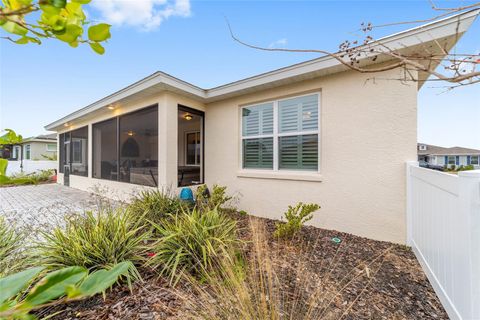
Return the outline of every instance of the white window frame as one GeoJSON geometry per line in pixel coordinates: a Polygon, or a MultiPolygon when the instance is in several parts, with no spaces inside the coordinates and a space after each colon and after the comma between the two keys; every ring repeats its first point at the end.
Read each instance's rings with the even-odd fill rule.
{"type": "Polygon", "coordinates": [[[25,145],[24,148],[25,160],[31,160],[31,145],[29,144],[25,145]],[[28,153],[27,152],[27,146],[28,148],[28,153]],[[27,157],[27,153],[28,155],[28,159],[27,157]]]}
{"type": "MultiPolygon", "coordinates": [[[[190,131],[185,131],[184,136],[184,145],[185,143],[184,150],[184,165],[186,166],[199,167],[201,166],[202,152],[202,145],[201,134],[200,130],[194,130],[190,131]],[[192,164],[188,164],[187,161],[188,156],[187,151],[188,153],[188,147],[187,138],[188,134],[192,134],[193,133],[198,134],[199,138],[200,151],[200,163],[192,164]]],[[[197,149],[195,146],[195,163],[197,159],[197,149]]]]}
{"type": "Polygon", "coordinates": [[[52,152],[56,152],[57,150],[57,145],[54,143],[46,143],[46,151],[52,152]],[[49,148],[49,144],[50,146],[52,145],[56,146],[52,149],[49,148]]]}
{"type": "Polygon", "coordinates": [[[480,155],[474,155],[470,156],[470,164],[473,165],[480,165],[480,155]],[[472,163],[472,159],[475,157],[477,159],[477,163],[472,163]]]}
{"type": "Polygon", "coordinates": [[[456,165],[456,156],[447,156],[447,164],[450,165],[456,165]],[[453,163],[450,163],[450,159],[453,158],[453,163]]]}
{"type": "Polygon", "coordinates": [[[18,160],[21,154],[21,150],[20,152],[21,147],[17,145],[15,145],[12,150],[13,158],[18,160]]]}
{"type": "Polygon", "coordinates": [[[319,174],[321,171],[321,92],[317,91],[291,96],[283,97],[273,100],[257,102],[242,106],[239,109],[240,123],[240,139],[239,152],[240,156],[239,161],[239,171],[245,173],[253,173],[257,172],[266,173],[272,173],[277,175],[284,174],[289,175],[319,174]],[[317,170],[293,170],[279,169],[279,137],[287,136],[312,135],[316,134],[318,138],[318,153],[317,170]],[[284,133],[279,133],[278,112],[278,106],[280,101],[288,100],[311,95],[317,95],[318,119],[317,130],[288,132],[284,133]],[[250,139],[258,139],[261,138],[273,138],[273,169],[257,168],[243,168],[243,141],[250,139]],[[271,134],[243,136],[243,109],[269,103],[273,103],[273,133],[271,134]]]}

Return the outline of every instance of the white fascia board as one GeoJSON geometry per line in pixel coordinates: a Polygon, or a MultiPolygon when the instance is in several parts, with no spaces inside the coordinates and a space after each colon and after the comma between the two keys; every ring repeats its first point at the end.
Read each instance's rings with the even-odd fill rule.
{"type": "MultiPolygon", "coordinates": [[[[211,100],[218,100],[225,95],[231,95],[253,87],[259,87],[274,82],[289,79],[342,65],[338,60],[328,55],[318,58],[234,82],[209,89],[203,89],[184,81],[162,72],[157,72],[131,85],[70,114],[46,126],[45,129],[52,130],[64,124],[114,103],[120,100],[159,84],[174,88],[194,96],[202,102],[207,102],[211,100]]],[[[410,47],[426,42],[451,36],[458,33],[462,34],[468,29],[480,12],[480,8],[458,14],[385,37],[375,41],[393,50],[410,47]]]]}
{"type": "MultiPolygon", "coordinates": [[[[448,37],[458,33],[462,34],[468,29],[480,12],[480,8],[479,9],[459,14],[436,21],[388,36],[381,38],[376,41],[386,47],[382,50],[395,50],[417,45],[437,39],[448,37]]],[[[333,57],[329,56],[325,56],[297,64],[259,75],[207,90],[207,98],[212,98],[231,93],[238,90],[243,90],[252,87],[309,73],[336,66],[341,65],[339,61],[333,57]]],[[[343,60],[348,63],[348,59],[343,60]]]]}
{"type": "Polygon", "coordinates": [[[71,121],[119,101],[134,94],[139,93],[157,84],[164,84],[193,95],[201,99],[205,99],[205,90],[167,74],[162,72],[155,72],[155,73],[129,86],[114,93],[91,104],[68,115],[44,127],[47,130],[51,130],[71,121]]]}
{"type": "Polygon", "coordinates": [[[22,140],[21,144],[34,142],[45,143],[57,143],[57,140],[55,139],[27,139],[23,141],[22,140]]]}

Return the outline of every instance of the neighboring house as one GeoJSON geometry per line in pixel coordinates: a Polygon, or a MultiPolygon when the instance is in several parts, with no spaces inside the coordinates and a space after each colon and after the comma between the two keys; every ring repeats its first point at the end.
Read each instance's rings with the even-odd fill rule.
{"type": "Polygon", "coordinates": [[[57,156],[57,134],[55,133],[53,134],[41,135],[24,139],[21,144],[11,146],[10,160],[43,160],[52,159],[57,156]]]}
{"type": "Polygon", "coordinates": [[[2,149],[0,151],[0,157],[13,161],[20,160],[45,160],[52,159],[56,158],[57,154],[57,133],[52,133],[54,134],[41,135],[24,139],[21,143],[13,145],[8,145],[2,146],[2,149]]]}
{"type": "MultiPolygon", "coordinates": [[[[279,219],[288,206],[300,201],[318,203],[323,208],[313,216],[312,224],[377,239],[406,243],[406,161],[416,161],[417,93],[429,74],[410,71],[417,81],[395,81],[404,75],[404,69],[396,69],[374,74],[359,73],[349,69],[332,57],[325,56],[319,58],[210,89],[203,89],[164,73],[158,72],[58,120],[44,127],[59,134],[59,182],[84,190],[100,187],[109,190],[107,195],[128,198],[142,186],[172,188],[203,183],[226,185],[229,192],[239,195],[238,206],[251,214],[279,219]]],[[[440,56],[452,47],[474,20],[479,11],[462,14],[383,38],[381,44],[397,50],[422,51],[427,47],[440,56]]],[[[362,65],[384,63],[386,56],[376,60],[362,61],[362,65]]]]}
{"type": "Polygon", "coordinates": [[[420,143],[418,145],[418,161],[423,161],[435,165],[448,166],[449,168],[452,166],[458,167],[460,166],[473,165],[475,169],[480,169],[480,150],[460,147],[454,147],[448,148],[420,143]]]}

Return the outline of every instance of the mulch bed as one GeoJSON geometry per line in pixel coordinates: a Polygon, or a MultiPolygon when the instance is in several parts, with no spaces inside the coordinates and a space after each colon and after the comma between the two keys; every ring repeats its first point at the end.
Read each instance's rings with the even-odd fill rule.
{"type": "MultiPolygon", "coordinates": [[[[268,239],[268,245],[272,252],[276,252],[279,270],[278,274],[282,277],[282,288],[287,294],[295,292],[302,277],[309,282],[300,284],[306,288],[304,293],[307,297],[315,287],[323,286],[326,294],[319,300],[319,304],[328,305],[328,311],[320,319],[449,319],[413,253],[408,247],[364,238],[345,233],[306,226],[292,241],[279,241],[272,238],[268,239]],[[340,243],[332,242],[333,237],[341,239],[340,243]]],[[[179,312],[184,306],[176,294],[172,293],[166,281],[144,270],[144,282],[135,284],[131,293],[126,287],[114,288],[104,299],[100,296],[62,306],[61,311],[54,319],[181,319],[179,312]]],[[[249,238],[248,218],[263,221],[269,235],[275,230],[275,221],[267,219],[247,217],[234,214],[242,229],[240,236],[245,239],[249,238]]],[[[180,284],[180,289],[188,293],[188,288],[180,284]]],[[[43,310],[49,313],[55,310],[43,310]]]]}

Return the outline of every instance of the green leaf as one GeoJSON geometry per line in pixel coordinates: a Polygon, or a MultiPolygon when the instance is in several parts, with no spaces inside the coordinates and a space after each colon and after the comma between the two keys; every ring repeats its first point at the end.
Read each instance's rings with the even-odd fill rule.
{"type": "Polygon", "coordinates": [[[63,31],[66,27],[66,23],[67,19],[66,18],[59,15],[52,15],[48,20],[47,24],[51,26],[54,31],[63,31]]]}
{"type": "Polygon", "coordinates": [[[83,29],[79,26],[74,24],[68,24],[65,29],[65,33],[55,36],[60,40],[69,43],[77,43],[78,46],[77,38],[83,33],[83,29]]]}
{"type": "Polygon", "coordinates": [[[118,281],[120,276],[126,276],[129,274],[129,270],[134,266],[130,261],[125,261],[118,264],[113,268],[109,270],[102,269],[95,272],[88,276],[82,283],[79,288],[79,293],[83,296],[91,296],[103,292],[109,288],[118,281]]]}
{"type": "Polygon", "coordinates": [[[97,53],[101,55],[103,55],[105,51],[104,47],[98,43],[96,42],[92,42],[94,43],[89,43],[92,49],[97,53]]]}
{"type": "Polygon", "coordinates": [[[77,19],[80,18],[80,20],[85,20],[86,17],[82,9],[82,5],[74,2],[69,2],[68,4],[67,2],[66,9],[67,10],[69,17],[69,21],[73,18],[77,19]]]}
{"type": "Polygon", "coordinates": [[[40,8],[43,12],[44,13],[48,15],[56,15],[60,13],[61,9],[53,6],[53,5],[48,4],[42,5],[41,3],[40,8]]]}
{"type": "Polygon", "coordinates": [[[18,39],[15,41],[15,43],[20,44],[28,44],[29,41],[27,37],[23,37],[18,39]]]}
{"type": "Polygon", "coordinates": [[[2,25],[1,26],[4,30],[10,33],[15,34],[22,36],[26,35],[28,31],[27,29],[14,22],[10,21],[8,21],[2,25]]]}
{"type": "Polygon", "coordinates": [[[104,41],[110,38],[111,36],[110,31],[110,27],[112,27],[108,24],[102,23],[89,27],[88,32],[88,36],[89,40],[99,42],[104,41]]]}
{"type": "Polygon", "coordinates": [[[78,47],[79,43],[78,41],[72,41],[74,42],[69,42],[69,45],[74,48],[78,47]]]}
{"type": "Polygon", "coordinates": [[[45,303],[64,295],[68,286],[76,284],[88,274],[88,271],[84,268],[75,266],[62,269],[47,274],[43,279],[39,281],[26,297],[23,303],[27,308],[45,303]]]}
{"type": "Polygon", "coordinates": [[[64,8],[66,6],[67,2],[66,0],[50,0],[53,6],[57,8],[64,8]]]}
{"type": "Polygon", "coordinates": [[[31,282],[44,268],[42,267],[34,267],[21,272],[10,275],[1,279],[0,280],[0,305],[7,300],[12,298],[15,296],[31,282]]]}
{"type": "Polygon", "coordinates": [[[87,4],[91,2],[91,0],[72,0],[72,2],[83,4],[87,4]]]}

